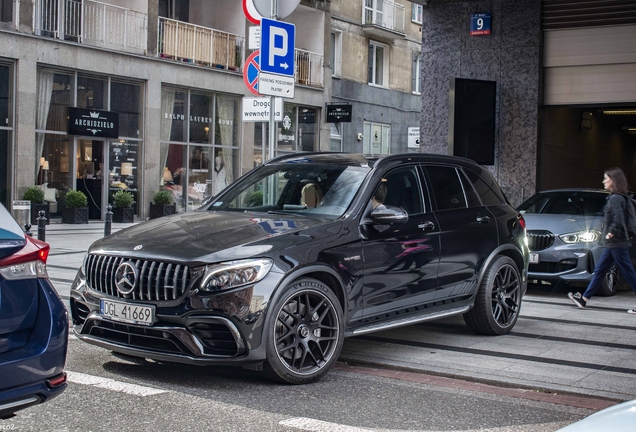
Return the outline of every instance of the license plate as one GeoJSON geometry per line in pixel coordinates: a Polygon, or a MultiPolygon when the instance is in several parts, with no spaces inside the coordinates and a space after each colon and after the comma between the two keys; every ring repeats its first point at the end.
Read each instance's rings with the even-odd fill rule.
{"type": "Polygon", "coordinates": [[[115,321],[135,324],[148,325],[152,325],[154,321],[154,306],[149,306],[106,300],[100,300],[100,315],[115,321]]]}
{"type": "Polygon", "coordinates": [[[532,264],[538,264],[539,262],[539,254],[534,253],[530,253],[529,259],[529,263],[532,264]]]}

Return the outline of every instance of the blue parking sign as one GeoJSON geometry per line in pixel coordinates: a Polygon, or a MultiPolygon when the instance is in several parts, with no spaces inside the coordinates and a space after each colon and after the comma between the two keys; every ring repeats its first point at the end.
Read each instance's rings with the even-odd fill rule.
{"type": "Polygon", "coordinates": [[[271,19],[261,18],[261,44],[260,67],[261,72],[283,75],[293,77],[295,72],[294,64],[295,58],[295,26],[296,25],[271,19]]]}

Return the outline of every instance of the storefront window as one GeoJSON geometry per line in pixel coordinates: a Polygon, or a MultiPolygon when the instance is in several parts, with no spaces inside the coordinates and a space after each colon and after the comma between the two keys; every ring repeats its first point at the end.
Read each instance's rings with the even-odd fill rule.
{"type": "Polygon", "coordinates": [[[73,91],[75,79],[73,75],[44,70],[38,71],[38,99],[36,129],[42,130],[66,132],[67,128],[67,123],[68,107],[72,106],[73,98],[73,91]]]}
{"type": "Polygon", "coordinates": [[[214,110],[213,102],[214,98],[210,95],[192,93],[190,96],[190,112],[189,116],[190,132],[190,143],[200,143],[211,144],[213,141],[213,108],[214,110]]]}
{"type": "Polygon", "coordinates": [[[42,152],[37,162],[38,168],[36,183],[44,190],[45,196],[45,201],[49,202],[51,214],[61,214],[64,201],[64,197],[66,193],[74,188],[74,182],[75,176],[73,170],[73,163],[75,158],[72,157],[72,137],[67,135],[55,134],[36,133],[36,141],[43,143],[42,152]]]}
{"type": "Polygon", "coordinates": [[[161,181],[164,187],[173,193],[178,212],[187,211],[198,208],[205,198],[217,194],[236,179],[239,171],[239,154],[238,150],[240,133],[240,98],[206,93],[182,91],[165,87],[162,90],[162,102],[163,118],[161,134],[162,139],[160,151],[161,181]],[[177,142],[190,143],[186,146],[177,142]]]}
{"type": "Polygon", "coordinates": [[[143,93],[141,84],[132,84],[113,81],[111,84],[111,100],[110,111],[119,113],[119,135],[123,137],[140,138],[141,132],[143,126],[142,122],[143,104],[142,99],[143,93]]]}
{"type": "Polygon", "coordinates": [[[6,208],[10,208],[8,201],[10,196],[9,179],[9,175],[10,169],[9,165],[11,134],[10,130],[4,130],[0,129],[0,197],[0,201],[6,208]]]}
{"type": "Polygon", "coordinates": [[[318,127],[317,121],[318,119],[318,110],[314,108],[299,107],[298,121],[299,125],[299,133],[298,133],[300,145],[298,150],[310,152],[315,150],[317,141],[318,127]]]}
{"type": "Polygon", "coordinates": [[[139,152],[140,142],[136,141],[120,139],[121,140],[110,142],[108,183],[109,185],[109,195],[108,202],[112,203],[114,194],[121,190],[132,193],[135,201],[135,214],[138,214],[138,205],[139,197],[138,193],[139,175],[139,152]]]}
{"type": "Polygon", "coordinates": [[[277,124],[279,133],[277,139],[278,139],[277,152],[279,155],[285,153],[296,152],[296,132],[295,134],[296,126],[296,106],[289,104],[284,104],[283,115],[283,121],[277,124]]]}
{"type": "Polygon", "coordinates": [[[77,80],[77,107],[81,108],[103,110],[107,110],[107,99],[108,81],[104,79],[101,79],[79,76],[77,80]]]}

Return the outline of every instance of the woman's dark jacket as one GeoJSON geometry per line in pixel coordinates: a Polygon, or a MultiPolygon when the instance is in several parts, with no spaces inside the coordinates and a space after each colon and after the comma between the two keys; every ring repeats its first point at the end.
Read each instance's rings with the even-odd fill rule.
{"type": "Polygon", "coordinates": [[[604,208],[604,219],[603,232],[600,244],[605,247],[610,248],[629,248],[632,244],[626,232],[626,222],[625,217],[627,200],[625,196],[617,193],[613,193],[607,198],[607,202],[604,208]],[[612,239],[606,239],[607,233],[613,233],[612,239]]]}

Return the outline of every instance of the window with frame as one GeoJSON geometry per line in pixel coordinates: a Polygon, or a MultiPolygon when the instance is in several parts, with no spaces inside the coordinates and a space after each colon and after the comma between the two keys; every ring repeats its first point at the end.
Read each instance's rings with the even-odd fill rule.
{"type": "Polygon", "coordinates": [[[386,60],[388,48],[384,45],[370,40],[368,54],[368,84],[386,87],[388,86],[387,72],[388,70],[388,65],[386,60]]]}
{"type": "Polygon", "coordinates": [[[427,166],[426,169],[428,175],[433,196],[436,202],[438,211],[447,210],[463,209],[467,207],[466,199],[461,181],[457,171],[455,167],[441,166],[427,166]]]}
{"type": "Polygon", "coordinates": [[[411,19],[413,23],[422,24],[423,22],[423,6],[419,4],[412,4],[412,15],[411,19]]]}
{"type": "Polygon", "coordinates": [[[10,208],[9,204],[11,188],[10,177],[11,167],[10,162],[12,157],[13,139],[13,120],[14,104],[13,91],[14,93],[13,64],[0,64],[0,162],[0,201],[5,207],[10,208]]]}
{"type": "Polygon", "coordinates": [[[330,123],[330,151],[339,152],[343,152],[342,143],[342,131],[343,123],[330,123]]]}
{"type": "Polygon", "coordinates": [[[15,0],[0,0],[0,22],[4,22],[9,23],[13,22],[14,17],[13,8],[15,0]]]}
{"type": "Polygon", "coordinates": [[[330,51],[332,72],[332,76],[337,77],[341,77],[342,61],[342,32],[338,31],[332,31],[330,37],[330,51]]]}
{"type": "Polygon", "coordinates": [[[412,92],[416,94],[421,94],[421,61],[422,57],[421,53],[413,53],[413,57],[412,80],[412,92]]]}
{"type": "Polygon", "coordinates": [[[369,122],[364,122],[363,129],[363,154],[390,154],[391,125],[369,122]]]}

